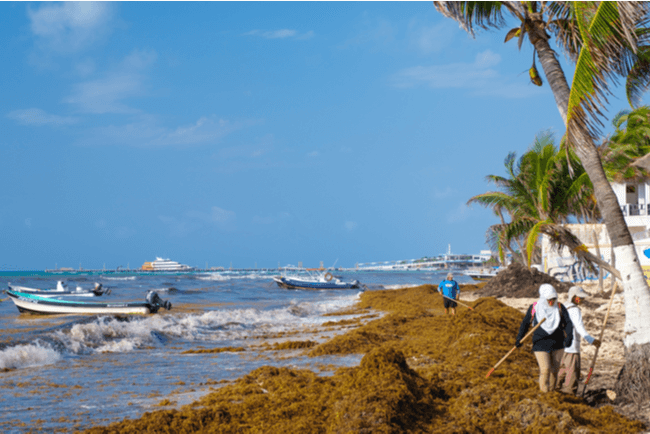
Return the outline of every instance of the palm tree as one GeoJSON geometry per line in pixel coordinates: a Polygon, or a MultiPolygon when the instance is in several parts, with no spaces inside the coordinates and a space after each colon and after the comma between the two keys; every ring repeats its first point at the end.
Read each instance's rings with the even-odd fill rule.
{"type": "MultiPolygon", "coordinates": [[[[592,196],[592,186],[586,173],[575,156],[569,152],[573,174],[565,156],[567,150],[558,150],[554,143],[553,134],[547,131],[537,135],[531,147],[517,162],[515,153],[509,153],[504,162],[508,177],[493,175],[487,176],[487,180],[497,185],[500,190],[480,194],[469,199],[468,204],[475,203],[491,208],[502,216],[505,209],[510,218],[510,222],[506,223],[503,218],[501,224],[491,226],[488,231],[489,236],[497,237],[500,244],[505,248],[509,248],[512,241],[524,240],[520,250],[525,253],[524,263],[530,267],[533,250],[537,245],[541,233],[547,234],[558,247],[566,246],[573,248],[580,245],[579,241],[564,229],[561,225],[569,222],[569,217],[579,213],[592,196]]],[[[589,263],[598,262],[597,258],[583,254],[579,257],[589,263]]]]}
{"type": "MultiPolygon", "coordinates": [[[[650,376],[637,374],[650,371],[650,290],[645,280],[633,242],[614,192],[605,175],[595,141],[599,134],[603,108],[609,93],[609,83],[620,77],[626,79],[626,91],[631,102],[636,102],[650,81],[650,65],[648,53],[648,5],[644,2],[482,2],[469,1],[456,2],[434,2],[435,7],[446,16],[455,20],[473,36],[475,28],[500,29],[506,26],[504,13],[518,21],[519,25],[506,34],[506,42],[517,37],[520,48],[526,37],[533,46],[547,81],[553,93],[557,107],[566,125],[568,142],[579,158],[594,186],[594,193],[611,241],[618,267],[612,274],[622,280],[625,295],[626,313],[625,338],[626,362],[618,378],[616,390],[621,399],[642,402],[650,399],[650,376]],[[553,34],[556,43],[576,64],[571,88],[549,40],[553,34]],[[639,385],[638,378],[644,379],[639,385]]],[[[530,76],[535,84],[542,84],[534,63],[530,76]]]]}
{"type": "Polygon", "coordinates": [[[649,174],[643,167],[636,164],[639,159],[650,153],[650,107],[643,106],[631,111],[622,111],[617,114],[612,121],[615,131],[600,148],[601,157],[606,175],[609,179],[617,182],[636,181],[649,178],[649,174]]]}

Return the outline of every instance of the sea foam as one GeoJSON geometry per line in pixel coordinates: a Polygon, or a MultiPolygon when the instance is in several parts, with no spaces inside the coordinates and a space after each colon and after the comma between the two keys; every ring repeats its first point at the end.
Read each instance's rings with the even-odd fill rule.
{"type": "Polygon", "coordinates": [[[19,345],[12,347],[8,347],[0,352],[0,369],[14,369],[53,364],[61,359],[61,355],[55,350],[47,346],[42,346],[39,344],[29,344],[25,345],[19,345]]]}

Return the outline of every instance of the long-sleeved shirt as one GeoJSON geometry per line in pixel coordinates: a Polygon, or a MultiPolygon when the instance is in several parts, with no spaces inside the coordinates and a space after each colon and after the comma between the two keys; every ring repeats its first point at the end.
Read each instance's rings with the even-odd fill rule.
{"type": "Polygon", "coordinates": [[[453,280],[443,280],[438,287],[438,291],[442,293],[442,295],[452,299],[456,299],[458,294],[459,297],[460,291],[459,286],[457,282],[453,280]]]}
{"type": "MultiPolygon", "coordinates": [[[[564,306],[560,305],[561,320],[559,325],[553,333],[549,334],[541,327],[535,330],[532,336],[533,344],[532,352],[549,352],[566,348],[571,346],[573,339],[573,326],[569,314],[564,306]]],[[[533,328],[538,323],[536,318],[533,318],[532,312],[533,304],[528,309],[526,314],[521,324],[515,343],[519,343],[528,331],[531,326],[531,319],[533,328]]]]}
{"type": "Polygon", "coordinates": [[[570,302],[566,306],[568,312],[573,326],[573,341],[570,347],[565,348],[565,352],[570,353],[580,353],[580,337],[584,338],[590,345],[596,340],[585,331],[580,308],[576,305],[570,302]]]}

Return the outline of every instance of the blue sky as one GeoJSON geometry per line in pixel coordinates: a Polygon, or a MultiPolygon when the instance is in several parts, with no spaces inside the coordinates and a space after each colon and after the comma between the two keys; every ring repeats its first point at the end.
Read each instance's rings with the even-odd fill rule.
{"type": "MultiPolygon", "coordinates": [[[[465,206],[469,197],[489,190],[485,175],[503,173],[503,161],[509,151],[524,153],[539,131],[550,129],[559,137],[565,132],[548,85],[538,89],[527,80],[534,53],[526,44],[520,52],[514,42],[503,44],[504,32],[479,33],[475,40],[437,12],[430,2],[261,2],[2,3],[1,8],[0,133],[0,270],[70,267],[96,268],[137,267],[159,255],[195,266],[272,267],[289,264],[353,266],[358,262],[421,258],[446,252],[449,243],[454,253],[476,253],[485,248],[485,231],[497,219],[486,209],[465,206]]],[[[624,98],[611,98],[610,114],[627,107],[624,98]]]]}

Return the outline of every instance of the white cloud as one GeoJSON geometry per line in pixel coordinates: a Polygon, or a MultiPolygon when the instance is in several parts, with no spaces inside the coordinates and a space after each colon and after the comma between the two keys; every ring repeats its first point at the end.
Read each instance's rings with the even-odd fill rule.
{"type": "Polygon", "coordinates": [[[36,43],[43,54],[49,55],[53,52],[61,54],[66,54],[76,52],[88,47],[111,32],[111,26],[114,15],[114,5],[109,2],[59,2],[55,3],[43,3],[40,8],[33,9],[29,6],[27,11],[30,21],[30,28],[36,39],[36,43]]]}
{"type": "Polygon", "coordinates": [[[423,54],[429,54],[440,51],[451,43],[456,27],[451,20],[445,20],[436,25],[431,26],[421,23],[419,19],[415,18],[409,22],[407,30],[407,36],[408,44],[423,54]]]}
{"type": "Polygon", "coordinates": [[[83,143],[93,145],[121,145],[141,147],[186,146],[208,144],[213,144],[229,134],[249,125],[245,122],[235,122],[217,118],[213,116],[200,118],[192,124],[172,128],[161,126],[155,116],[147,115],[139,115],[136,120],[128,124],[100,127],[87,131],[83,143]]]}
{"type": "Polygon", "coordinates": [[[261,30],[256,29],[243,34],[246,36],[257,36],[262,37],[266,39],[284,39],[288,38],[297,39],[308,39],[314,36],[314,31],[309,31],[305,33],[301,34],[297,31],[292,29],[285,29],[273,30],[269,31],[261,30]]]}
{"type": "Polygon", "coordinates": [[[82,112],[99,114],[110,113],[120,113],[125,114],[138,112],[138,110],[127,106],[120,101],[130,97],[142,95],[145,81],[143,71],[156,61],[157,55],[154,51],[147,51],[135,50],[121,62],[118,67],[101,78],[80,83],[74,86],[72,94],[64,99],[64,102],[74,105],[82,112]]]}
{"type": "Polygon", "coordinates": [[[15,110],[9,113],[7,117],[14,120],[23,125],[36,126],[42,126],[47,125],[58,126],[69,125],[77,123],[79,119],[74,117],[60,116],[47,113],[41,109],[35,108],[28,109],[15,110]]]}
{"type": "Polygon", "coordinates": [[[307,154],[308,157],[313,158],[319,157],[320,155],[319,151],[312,151],[307,154]]]}
{"type": "Polygon", "coordinates": [[[532,85],[523,79],[514,81],[509,77],[502,76],[494,67],[500,63],[501,56],[489,50],[477,54],[474,63],[457,63],[445,65],[421,66],[412,67],[401,70],[392,77],[393,85],[399,88],[412,88],[422,86],[426,86],[433,89],[452,88],[463,88],[472,90],[474,94],[481,95],[497,96],[509,98],[526,97],[543,92],[538,88],[532,85]]]}
{"type": "Polygon", "coordinates": [[[33,218],[29,217],[27,218],[26,218],[24,222],[27,227],[30,228],[31,228],[32,224],[32,219],[33,218]]]}
{"type": "Polygon", "coordinates": [[[352,221],[346,221],[344,224],[345,229],[350,232],[356,229],[358,225],[356,222],[352,221]]]}

